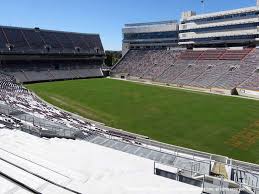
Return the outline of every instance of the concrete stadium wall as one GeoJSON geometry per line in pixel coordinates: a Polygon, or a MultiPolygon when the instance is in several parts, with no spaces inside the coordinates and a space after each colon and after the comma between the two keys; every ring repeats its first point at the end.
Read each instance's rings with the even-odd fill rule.
{"type": "MultiPolygon", "coordinates": [[[[146,83],[163,86],[167,86],[176,88],[180,88],[190,90],[204,92],[208,93],[212,93],[224,95],[234,95],[236,94],[235,89],[230,90],[226,89],[216,88],[202,88],[185,85],[172,84],[170,83],[156,82],[151,80],[145,79],[141,79],[138,77],[129,76],[129,75],[125,73],[121,73],[119,74],[111,74],[111,77],[118,78],[122,79],[121,76],[125,76],[124,77],[125,80],[129,80],[139,82],[146,83]]],[[[259,99],[259,95],[258,93],[258,97],[259,99]]]]}
{"type": "Polygon", "coordinates": [[[213,93],[221,94],[226,95],[232,95],[233,94],[233,90],[224,89],[220,88],[212,88],[209,90],[213,93]]]}
{"type": "Polygon", "coordinates": [[[247,97],[258,98],[259,100],[259,91],[245,89],[241,88],[237,88],[238,95],[247,97]]]}
{"type": "Polygon", "coordinates": [[[110,76],[110,77],[122,79],[128,79],[129,75],[128,77],[128,73],[120,73],[116,74],[118,73],[112,73],[111,71],[110,76]]]}
{"type": "Polygon", "coordinates": [[[183,88],[187,88],[188,89],[200,91],[205,92],[211,92],[211,89],[206,88],[202,88],[189,86],[184,85],[183,88]]]}

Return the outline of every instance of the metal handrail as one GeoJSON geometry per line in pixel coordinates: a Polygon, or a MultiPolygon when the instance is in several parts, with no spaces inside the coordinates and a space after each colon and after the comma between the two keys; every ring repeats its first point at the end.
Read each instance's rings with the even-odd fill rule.
{"type": "MultiPolygon", "coordinates": [[[[177,173],[175,173],[177,177],[177,175],[179,171],[180,172],[183,170],[188,172],[192,174],[197,172],[193,170],[183,169],[178,168],[173,166],[171,166],[165,163],[161,162],[155,162],[154,160],[154,172],[155,174],[156,164],[161,164],[166,166],[171,167],[176,169],[177,173]]],[[[247,187],[251,189],[252,190],[254,190],[254,193],[257,194],[258,191],[259,193],[259,187],[255,186],[253,186],[243,183],[239,183],[235,182],[239,187],[240,190],[245,187],[247,187]]],[[[206,189],[204,186],[206,182],[205,177],[209,175],[203,174],[198,173],[200,174],[199,177],[203,177],[202,182],[202,186],[203,190],[202,190],[203,192],[207,190],[206,189]]],[[[222,189],[223,191],[223,185],[225,184],[223,184],[225,179],[221,176],[219,187],[219,194],[221,194],[222,189]]],[[[178,179],[176,179],[178,178],[174,179],[178,181],[178,179]]],[[[191,177],[194,178],[195,180],[195,177],[191,177]]],[[[169,171],[168,171],[169,173],[171,172],[169,171]]],[[[166,171],[165,169],[164,171],[166,171]]]]}

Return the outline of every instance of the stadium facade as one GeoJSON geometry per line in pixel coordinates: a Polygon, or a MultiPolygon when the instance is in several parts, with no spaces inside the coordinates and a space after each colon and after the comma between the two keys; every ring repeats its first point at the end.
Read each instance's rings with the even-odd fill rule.
{"type": "Polygon", "coordinates": [[[255,46],[259,36],[259,28],[258,30],[259,22],[258,18],[259,14],[259,8],[258,6],[246,8],[205,14],[196,15],[196,13],[192,11],[182,13],[181,23],[179,29],[180,30],[179,37],[179,45],[185,45],[190,48],[195,47],[220,47],[247,46],[255,46]]]}
{"type": "Polygon", "coordinates": [[[153,48],[169,48],[177,46],[185,48],[191,48],[200,47],[204,48],[208,47],[212,48],[227,47],[240,47],[244,46],[254,47],[258,44],[259,36],[259,22],[258,18],[259,14],[259,3],[258,0],[256,6],[231,10],[202,14],[197,14],[193,11],[189,11],[183,12],[179,24],[176,20],[156,22],[142,23],[125,24],[125,26],[122,30],[123,36],[123,40],[122,49],[124,54],[130,49],[153,48]]]}
{"type": "Polygon", "coordinates": [[[132,49],[155,48],[167,48],[176,47],[178,44],[178,40],[179,26],[177,22],[173,20],[171,21],[152,22],[148,23],[142,23],[126,24],[122,31],[123,35],[122,52],[123,56],[128,50],[132,49]]]}

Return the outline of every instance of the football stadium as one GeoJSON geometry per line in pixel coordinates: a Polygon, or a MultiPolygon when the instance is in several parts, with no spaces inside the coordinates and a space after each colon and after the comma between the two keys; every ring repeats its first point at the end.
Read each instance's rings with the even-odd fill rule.
{"type": "Polygon", "coordinates": [[[87,194],[245,194],[259,194],[259,4],[258,0],[254,6],[222,11],[198,14],[194,11],[184,11],[178,20],[174,20],[124,24],[122,31],[122,57],[110,67],[105,64],[107,56],[100,34],[41,29],[9,26],[0,26],[0,193],[11,194],[19,193],[52,194],[66,193],[87,194]]]}

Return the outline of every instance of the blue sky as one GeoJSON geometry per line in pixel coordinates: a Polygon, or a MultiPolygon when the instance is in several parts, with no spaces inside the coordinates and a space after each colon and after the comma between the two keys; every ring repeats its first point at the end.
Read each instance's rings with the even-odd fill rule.
{"type": "MultiPolygon", "coordinates": [[[[182,11],[190,10],[194,10],[199,13],[203,12],[201,4],[201,0],[1,0],[0,24],[5,25],[27,27],[37,27],[49,29],[58,30],[94,33],[100,33],[105,49],[120,50],[122,37],[121,33],[121,29],[125,23],[140,22],[179,19],[182,11]]],[[[205,12],[219,11],[222,10],[231,9],[255,5],[256,0],[205,0],[205,12]]]]}

